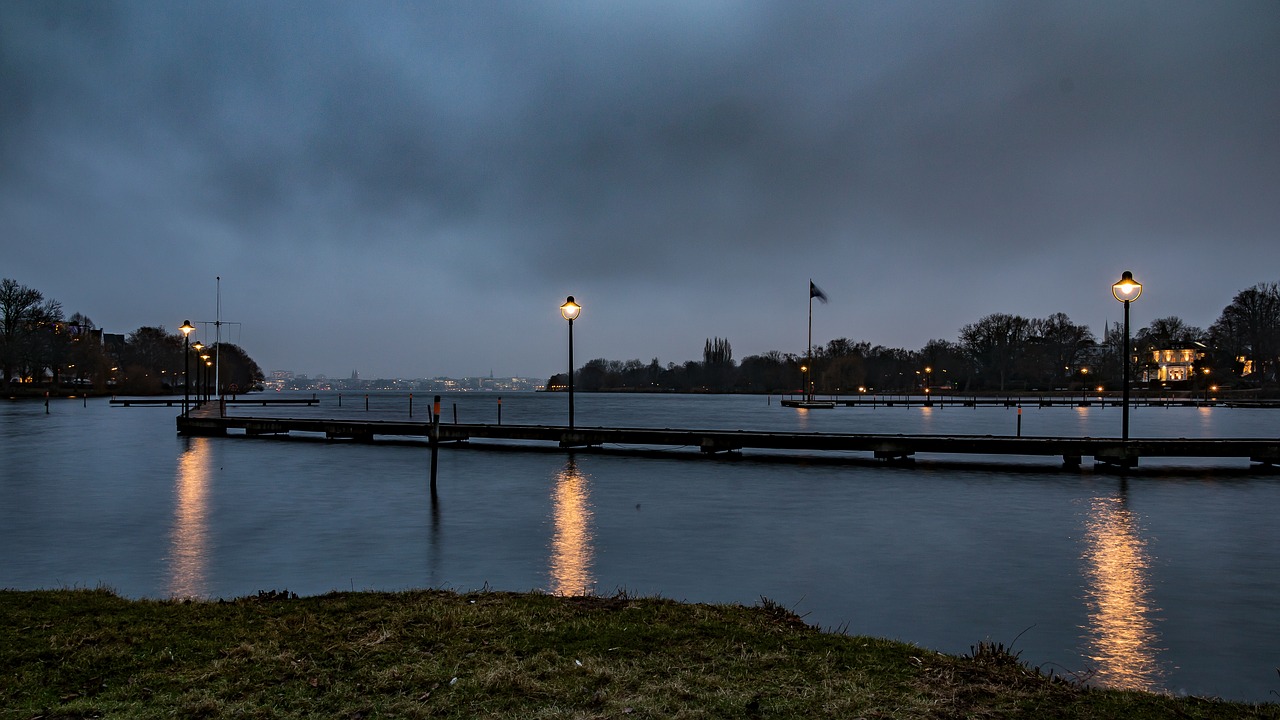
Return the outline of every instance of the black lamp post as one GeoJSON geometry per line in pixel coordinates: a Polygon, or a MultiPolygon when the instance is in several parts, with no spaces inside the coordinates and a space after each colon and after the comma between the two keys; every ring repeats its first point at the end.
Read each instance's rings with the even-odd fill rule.
{"type": "Polygon", "coordinates": [[[1129,307],[1131,303],[1140,297],[1142,290],[1142,285],[1135,281],[1130,271],[1124,271],[1120,280],[1112,286],[1113,296],[1124,305],[1124,351],[1123,360],[1124,366],[1123,387],[1122,424],[1122,440],[1127,441],[1129,434],[1130,372],[1130,314],[1129,307]]]}
{"type": "MultiPolygon", "coordinates": [[[[196,381],[195,385],[196,393],[196,404],[200,404],[200,393],[202,374],[202,363],[198,362],[196,369],[196,381]]],[[[198,357],[200,356],[205,346],[199,341],[195,341],[191,346],[196,352],[198,357]]]]}
{"type": "Polygon", "coordinates": [[[189,416],[190,388],[189,375],[190,353],[190,342],[189,335],[196,328],[190,324],[189,320],[185,320],[183,324],[179,329],[183,334],[184,338],[184,401],[183,410],[184,416],[189,416]]]}
{"type": "Polygon", "coordinates": [[[576,303],[573,296],[568,296],[567,300],[560,308],[562,316],[567,320],[569,325],[568,340],[568,358],[569,362],[568,385],[568,425],[570,429],[574,428],[574,407],[573,384],[574,365],[573,360],[573,321],[580,314],[581,306],[576,303]]]}

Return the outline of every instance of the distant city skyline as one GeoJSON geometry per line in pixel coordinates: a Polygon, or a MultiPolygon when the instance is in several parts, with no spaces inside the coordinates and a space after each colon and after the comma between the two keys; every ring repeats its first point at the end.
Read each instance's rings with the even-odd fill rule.
{"type": "Polygon", "coordinates": [[[360,390],[384,390],[444,392],[485,391],[510,392],[538,391],[545,387],[546,378],[538,378],[511,376],[419,377],[393,377],[361,378],[354,370],[350,377],[329,377],[322,374],[311,375],[285,370],[266,371],[263,386],[269,390],[291,391],[360,390]]]}
{"type": "Polygon", "coordinates": [[[584,308],[575,325],[575,358],[697,360],[707,337],[729,338],[737,358],[769,351],[804,352],[809,279],[830,297],[813,316],[814,343],[841,337],[915,350],[993,312],[1043,318],[1058,311],[1098,332],[1122,315],[1109,287],[1127,269],[1146,287],[1131,319],[1137,328],[1166,315],[1207,327],[1245,287],[1280,280],[1280,5],[1273,1],[1055,4],[918,2],[885,4],[751,0],[728,4],[355,3],[240,0],[203,4],[124,0],[89,3],[35,1],[0,4],[0,226],[5,276],[41,291],[110,332],[216,318],[216,277],[222,277],[222,319],[241,323],[232,337],[263,367],[389,377],[499,375],[546,377],[566,369],[567,327],[557,308],[572,294],[584,308]]]}

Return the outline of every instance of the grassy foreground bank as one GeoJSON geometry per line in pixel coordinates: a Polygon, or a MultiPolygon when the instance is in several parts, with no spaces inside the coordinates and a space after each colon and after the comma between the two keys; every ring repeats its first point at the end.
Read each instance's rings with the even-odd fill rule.
{"type": "Polygon", "coordinates": [[[1140,693],[1094,690],[1040,676],[1006,653],[984,647],[969,657],[946,656],[898,642],[821,632],[767,600],[759,607],[691,605],[661,599],[563,598],[536,594],[443,592],[344,593],[302,598],[274,592],[228,602],[130,601],[103,590],[0,592],[0,718],[156,717],[408,717],[589,718],[762,717],[937,718],[941,717],[1132,718],[1280,718],[1280,704],[1253,705],[1140,693]]]}

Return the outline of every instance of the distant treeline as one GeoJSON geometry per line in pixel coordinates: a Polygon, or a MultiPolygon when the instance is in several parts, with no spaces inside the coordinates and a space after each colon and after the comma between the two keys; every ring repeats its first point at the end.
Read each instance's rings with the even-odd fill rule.
{"type": "MultiPolygon", "coordinates": [[[[1114,322],[1099,340],[1088,327],[1074,323],[1061,312],[1044,319],[994,313],[961,328],[957,340],[932,339],[920,350],[890,348],[842,337],[813,347],[809,354],[774,351],[734,360],[729,339],[707,339],[701,360],[662,364],[657,357],[650,361],[594,359],[577,369],[573,378],[576,391],[749,392],[803,392],[806,379],[815,393],[885,392],[896,393],[948,389],[963,392],[1119,387],[1124,373],[1123,325],[1114,322]]],[[[1133,332],[1130,358],[1132,378],[1154,377],[1154,350],[1189,349],[1194,360],[1188,378],[1173,385],[1189,389],[1231,385],[1256,387],[1275,383],[1280,343],[1280,283],[1263,283],[1239,292],[1208,330],[1188,325],[1176,316],[1160,318],[1133,332]]],[[[547,389],[563,389],[568,385],[566,373],[550,377],[547,389]]]]}
{"type": "MultiPolygon", "coordinates": [[[[0,381],[9,392],[16,387],[39,388],[72,387],[135,394],[179,392],[185,387],[184,371],[190,370],[193,393],[196,387],[197,369],[206,365],[196,348],[184,359],[184,337],[178,332],[168,332],[162,327],[141,327],[126,336],[105,334],[88,317],[78,312],[66,317],[59,301],[46,298],[41,292],[7,278],[0,281],[0,365],[4,374],[0,381]]],[[[262,382],[264,373],[240,347],[226,342],[205,349],[203,353],[218,356],[218,377],[224,390],[232,386],[246,390],[262,382]]],[[[205,384],[214,390],[212,370],[205,384]]]]}

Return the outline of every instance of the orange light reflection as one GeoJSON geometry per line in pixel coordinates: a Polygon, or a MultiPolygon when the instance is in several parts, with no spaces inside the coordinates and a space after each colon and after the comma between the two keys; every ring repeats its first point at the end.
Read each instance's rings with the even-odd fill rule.
{"type": "Polygon", "coordinates": [[[590,504],[589,477],[579,472],[575,459],[571,458],[557,475],[553,492],[553,520],[554,528],[551,546],[550,569],[550,592],[555,595],[566,596],[586,595],[593,591],[595,582],[591,572],[593,554],[591,521],[592,511],[590,504]]]}
{"type": "Polygon", "coordinates": [[[209,537],[208,518],[209,453],[211,444],[208,438],[189,438],[187,449],[180,455],[175,484],[175,513],[169,558],[170,570],[169,593],[171,597],[204,597],[207,593],[207,568],[209,537]]]}
{"type": "Polygon", "coordinates": [[[1149,563],[1144,540],[1139,536],[1136,522],[1123,495],[1117,497],[1094,498],[1086,525],[1085,573],[1087,580],[1088,624],[1085,628],[1086,654],[1094,664],[1096,683],[1110,688],[1150,691],[1159,689],[1164,673],[1157,659],[1157,638],[1154,614],[1159,610],[1150,605],[1149,563]]]}

